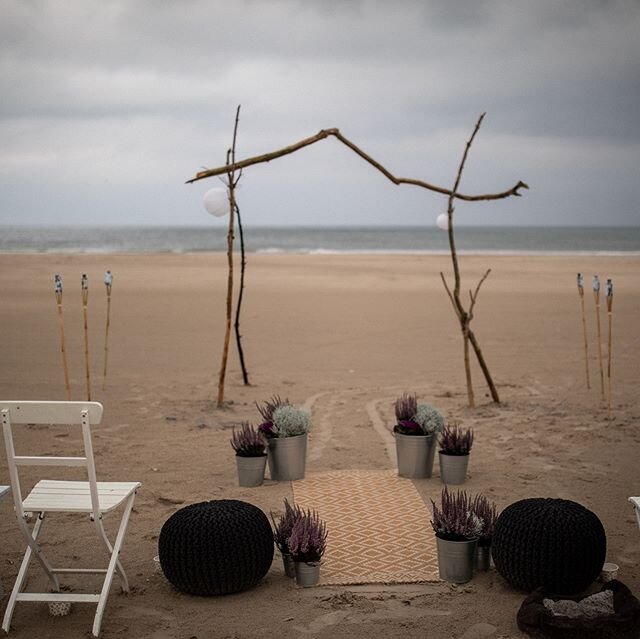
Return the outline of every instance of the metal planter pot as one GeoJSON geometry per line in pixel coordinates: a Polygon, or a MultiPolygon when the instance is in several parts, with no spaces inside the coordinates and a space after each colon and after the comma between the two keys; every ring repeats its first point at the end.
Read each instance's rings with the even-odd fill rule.
{"type": "Polygon", "coordinates": [[[268,454],[268,461],[271,479],[277,481],[288,481],[302,479],[305,475],[307,440],[307,433],[300,435],[291,437],[273,438],[269,439],[268,454]]]}
{"type": "Polygon", "coordinates": [[[436,445],[436,439],[434,435],[406,435],[394,432],[396,447],[398,470],[398,475],[407,478],[430,478],[432,474],[436,445]]]}
{"type": "Polygon", "coordinates": [[[295,577],[295,563],[292,558],[290,554],[282,553],[282,557],[284,570],[286,576],[291,578],[295,577]]]}
{"type": "Polygon", "coordinates": [[[446,581],[454,583],[465,583],[471,580],[473,573],[474,560],[477,542],[477,539],[464,541],[452,541],[446,540],[436,537],[439,572],[440,578],[446,581]]]}
{"type": "Polygon", "coordinates": [[[439,452],[440,474],[442,483],[449,485],[458,485],[465,483],[469,459],[469,454],[465,455],[450,455],[439,452]]]}
{"type": "Polygon", "coordinates": [[[295,562],[295,576],[297,585],[303,587],[311,587],[315,586],[319,583],[320,573],[320,563],[295,562]]]}
{"type": "Polygon", "coordinates": [[[486,545],[482,546],[477,544],[474,560],[474,568],[476,572],[482,572],[490,570],[491,560],[491,547],[486,545]]]}
{"type": "Polygon", "coordinates": [[[246,457],[236,455],[236,459],[239,487],[255,487],[263,484],[267,458],[266,455],[255,457],[246,457]]]}

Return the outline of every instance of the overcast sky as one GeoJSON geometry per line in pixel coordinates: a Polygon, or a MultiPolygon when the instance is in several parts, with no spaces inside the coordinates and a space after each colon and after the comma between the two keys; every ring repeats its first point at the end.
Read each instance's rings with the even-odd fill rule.
{"type": "MultiPolygon", "coordinates": [[[[456,219],[461,224],[497,224],[638,225],[640,192],[640,2],[636,0],[422,0],[418,1],[242,0],[0,0],[0,224],[115,223],[190,225],[219,224],[204,211],[201,198],[209,188],[221,185],[217,178],[184,185],[200,168],[223,165],[232,134],[236,105],[241,104],[237,159],[278,149],[326,128],[335,127],[395,174],[450,187],[467,140],[481,111],[488,112],[471,152],[460,189],[466,193],[503,191],[522,179],[532,188],[521,197],[493,203],[457,204],[456,219]]],[[[238,196],[245,224],[430,224],[446,207],[446,198],[414,186],[396,186],[334,139],[328,139],[290,156],[245,170],[238,196]]]]}

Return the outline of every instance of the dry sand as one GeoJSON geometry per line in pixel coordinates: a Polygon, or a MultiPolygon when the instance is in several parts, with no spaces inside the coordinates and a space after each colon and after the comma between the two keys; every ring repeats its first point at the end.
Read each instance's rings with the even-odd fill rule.
{"type": "MultiPolygon", "coordinates": [[[[466,489],[489,494],[501,508],[518,499],[540,495],[577,500],[597,513],[608,532],[608,559],[620,565],[620,579],[640,595],[640,534],[626,497],[640,492],[638,322],[640,315],[640,257],[462,257],[463,288],[472,288],[488,266],[494,270],[482,290],[473,324],[504,402],[491,404],[478,368],[473,371],[479,408],[467,409],[459,329],[437,273],[451,270],[448,256],[249,256],[242,330],[252,386],[243,387],[234,345],[230,354],[225,410],[214,407],[224,321],[226,273],[225,255],[0,255],[0,397],[12,399],[65,399],[53,289],[53,273],[64,276],[64,314],[74,399],[85,399],[80,292],[80,273],[88,273],[93,398],[105,404],[105,421],[93,435],[100,479],[142,481],[122,556],[133,590],[127,597],[113,587],[103,625],[104,638],[313,637],[447,638],[520,637],[514,617],[525,594],[513,591],[493,570],[460,587],[445,584],[299,589],[284,577],[278,558],[261,585],[247,592],[222,598],[197,598],[177,593],[154,568],[158,534],[164,521],[181,505],[217,498],[241,498],[269,511],[291,496],[291,484],[270,482],[254,490],[237,488],[234,457],[228,443],[231,426],[243,419],[257,420],[254,403],[276,393],[311,407],[315,430],[311,436],[308,472],[352,468],[390,468],[390,461],[372,415],[391,428],[393,398],[407,390],[438,406],[447,417],[477,430],[466,489]],[[593,272],[615,280],[613,398],[612,422],[600,399],[590,278],[593,272]],[[592,390],[585,388],[579,301],[575,284],[577,270],[586,274],[592,390]],[[108,267],[114,274],[108,380],[101,390],[106,297],[101,276],[108,267]]],[[[11,637],[88,637],[95,608],[77,603],[68,618],[50,618],[44,604],[17,604],[11,637]]],[[[4,607],[23,549],[9,499],[0,504],[2,547],[0,578],[5,586],[4,607]]],[[[69,546],[52,521],[43,533],[51,555],[89,561],[93,530],[80,528],[80,548],[69,546]]],[[[437,471],[432,479],[414,481],[424,501],[440,493],[437,471]]],[[[37,441],[47,434],[31,428],[25,438],[37,441]]],[[[9,483],[3,454],[0,464],[0,482],[9,483]]],[[[46,586],[34,567],[32,586],[46,586]]],[[[416,535],[432,535],[428,520],[416,535]]]]}

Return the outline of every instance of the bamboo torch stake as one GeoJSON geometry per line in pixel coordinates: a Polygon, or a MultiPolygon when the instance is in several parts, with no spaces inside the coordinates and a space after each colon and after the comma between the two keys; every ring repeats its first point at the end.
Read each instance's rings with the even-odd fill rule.
{"type": "Polygon", "coordinates": [[[611,408],[612,394],[611,390],[612,346],[612,316],[613,294],[613,283],[611,279],[607,280],[606,290],[607,296],[606,295],[608,322],[608,358],[607,369],[608,391],[608,419],[611,420],[611,408]]]}
{"type": "Polygon", "coordinates": [[[103,389],[104,390],[106,383],[108,355],[108,339],[110,324],[110,314],[111,296],[113,276],[110,270],[107,270],[104,275],[104,283],[106,288],[107,300],[107,308],[105,332],[104,353],[103,389]]]}
{"type": "Polygon", "coordinates": [[[89,358],[88,325],[88,279],[86,274],[82,274],[81,282],[83,310],[84,328],[84,357],[86,377],[87,397],[87,401],[91,401],[91,390],[90,377],[89,358]]]}
{"type": "Polygon", "coordinates": [[[57,306],[58,321],[59,325],[61,344],[61,350],[64,374],[66,393],[66,397],[69,402],[71,399],[71,394],[68,367],[66,353],[64,327],[62,306],[63,290],[62,278],[59,274],[55,274],[54,278],[55,288],[55,294],[57,306]]]}
{"type": "Polygon", "coordinates": [[[588,356],[588,345],[586,321],[584,298],[584,279],[581,273],[577,273],[577,285],[580,298],[582,317],[583,337],[584,341],[585,361],[586,385],[588,390],[591,388],[590,383],[588,356]]]}
{"type": "Polygon", "coordinates": [[[603,362],[601,340],[600,304],[600,283],[598,275],[594,275],[592,282],[593,291],[595,303],[596,313],[597,339],[599,365],[601,384],[601,396],[603,403],[605,400],[605,394],[604,377],[603,362]]]}

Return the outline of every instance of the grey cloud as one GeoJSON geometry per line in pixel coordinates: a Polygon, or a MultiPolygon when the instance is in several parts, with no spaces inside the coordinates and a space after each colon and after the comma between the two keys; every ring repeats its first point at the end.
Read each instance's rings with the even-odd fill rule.
{"type": "MultiPolygon", "coordinates": [[[[397,173],[450,181],[463,145],[480,112],[488,111],[466,183],[482,190],[523,178],[536,188],[512,205],[478,209],[478,219],[514,220],[510,207],[525,219],[551,220],[568,175],[576,182],[574,219],[604,220],[602,199],[592,188],[593,174],[607,175],[613,195],[607,202],[622,223],[629,221],[640,175],[627,155],[639,152],[640,3],[630,0],[572,2],[487,0],[451,3],[444,0],[390,2],[374,1],[249,0],[240,2],[121,0],[3,1],[0,11],[0,222],[31,221],[86,216],[92,193],[107,193],[111,208],[142,221],[172,220],[176,223],[200,221],[201,210],[183,213],[197,197],[182,182],[201,166],[223,163],[237,103],[243,104],[239,144],[240,154],[263,153],[330,126],[335,126],[397,173]],[[44,210],[33,193],[45,194],[52,206],[44,210]]],[[[295,162],[282,161],[277,167],[257,167],[245,175],[247,208],[270,203],[269,215],[281,221],[298,221],[300,208],[315,220],[339,221],[350,206],[363,221],[384,222],[387,208],[397,207],[402,224],[424,217],[425,195],[400,195],[343,150],[324,141],[326,148],[303,151],[295,162]],[[317,192],[327,184],[336,185],[331,214],[317,192]],[[287,198],[277,196],[287,179],[287,198]]]]}

